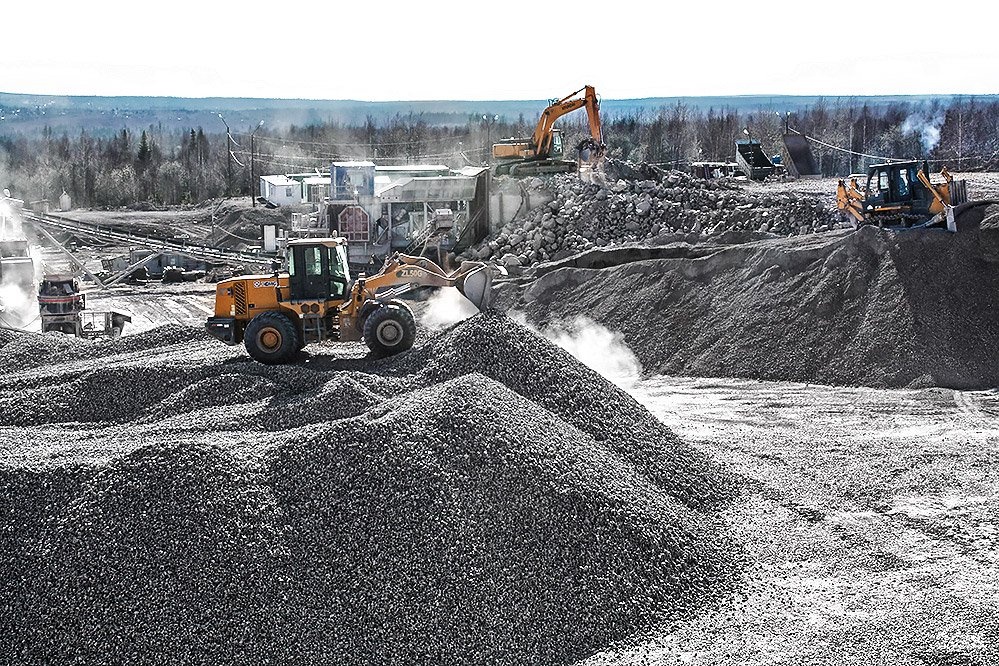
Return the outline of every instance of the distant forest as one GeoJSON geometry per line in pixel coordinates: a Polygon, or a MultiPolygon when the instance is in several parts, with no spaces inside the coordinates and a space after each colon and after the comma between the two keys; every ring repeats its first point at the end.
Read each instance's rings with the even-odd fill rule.
{"type": "MultiPolygon", "coordinates": [[[[40,132],[0,134],[0,184],[25,201],[56,200],[64,190],[71,196],[75,206],[94,207],[189,204],[228,195],[247,195],[251,190],[251,160],[254,175],[327,171],[334,160],[370,159],[383,164],[430,163],[456,167],[488,163],[490,144],[500,138],[530,135],[537,118],[520,111],[515,119],[502,115],[466,115],[463,122],[436,123],[434,116],[422,113],[397,114],[387,119],[368,116],[364,122],[321,121],[272,129],[266,123],[256,129],[251,146],[250,127],[232,127],[231,140],[216,127],[167,128],[157,123],[141,129],[124,128],[111,135],[43,128],[40,132]]],[[[680,101],[654,109],[608,114],[604,119],[604,138],[611,157],[634,161],[642,161],[683,169],[692,161],[732,161],[735,140],[750,137],[761,141],[770,154],[781,155],[784,125],[818,140],[812,147],[823,174],[833,176],[863,171],[867,164],[885,159],[929,159],[934,170],[946,165],[952,171],[999,169],[999,101],[955,98],[876,104],[818,100],[789,114],[727,107],[703,109],[680,101]]],[[[586,133],[585,112],[578,111],[562,119],[567,148],[575,145],[586,133]]]]}

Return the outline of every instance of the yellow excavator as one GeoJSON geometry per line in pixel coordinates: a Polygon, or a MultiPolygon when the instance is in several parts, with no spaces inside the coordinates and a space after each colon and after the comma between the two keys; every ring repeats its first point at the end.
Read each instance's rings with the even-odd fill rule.
{"type": "Polygon", "coordinates": [[[958,219],[966,210],[997,203],[993,200],[968,201],[966,181],[955,179],[944,166],[938,175],[931,176],[926,162],[906,161],[871,165],[868,171],[866,185],[862,191],[855,177],[839,181],[837,191],[837,207],[855,218],[858,225],[873,224],[883,227],[905,228],[928,227],[943,227],[952,232],[958,231],[958,219]]]}
{"type": "Polygon", "coordinates": [[[595,167],[603,157],[606,147],[603,141],[599,111],[599,102],[594,86],[587,86],[551,103],[543,112],[531,137],[504,139],[492,146],[495,175],[530,176],[546,173],[568,172],[576,170],[579,163],[595,167]],[[559,117],[583,107],[588,117],[590,135],[577,146],[577,163],[563,159],[564,151],[561,131],[553,126],[559,117]]]}
{"type": "Polygon", "coordinates": [[[415,340],[416,324],[412,311],[398,296],[416,286],[455,287],[480,310],[488,306],[494,269],[481,262],[464,262],[455,271],[447,272],[431,260],[397,253],[387,258],[382,268],[376,275],[351,279],[347,258],[346,240],[342,238],[313,238],[289,241],[287,255],[288,273],[244,275],[217,284],[214,316],[207,319],[206,328],[212,336],[230,345],[243,344],[251,357],[264,364],[285,364],[308,343],[332,340],[345,342],[363,340],[375,355],[384,356],[398,353],[410,348],[415,340]]]}

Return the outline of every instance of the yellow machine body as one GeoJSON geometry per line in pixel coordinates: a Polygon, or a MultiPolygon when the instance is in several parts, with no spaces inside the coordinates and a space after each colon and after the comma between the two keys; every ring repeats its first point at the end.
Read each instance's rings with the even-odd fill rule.
{"type": "Polygon", "coordinates": [[[952,209],[967,202],[966,182],[962,180],[955,180],[945,167],[938,175],[931,177],[925,162],[921,165],[914,161],[872,165],[869,169],[865,187],[861,189],[856,177],[839,181],[837,189],[837,207],[854,217],[858,224],[874,224],[894,226],[932,226],[945,223],[948,229],[955,230],[952,209]]]}
{"type": "Polygon", "coordinates": [[[565,171],[574,164],[560,160],[563,154],[560,132],[553,126],[559,118],[580,108],[586,108],[590,135],[579,147],[580,157],[585,153],[584,161],[594,165],[602,158],[605,150],[599,113],[599,101],[594,86],[587,86],[553,102],[543,111],[531,137],[505,139],[491,146],[493,159],[497,161],[496,174],[523,175],[550,172],[565,171]]]}
{"type": "Polygon", "coordinates": [[[351,280],[347,263],[346,242],[343,238],[294,240],[288,243],[289,273],[246,275],[217,283],[214,314],[205,325],[209,333],[227,344],[234,345],[243,342],[253,357],[268,363],[286,362],[291,354],[310,342],[333,340],[345,342],[364,340],[374,350],[384,353],[397,353],[411,345],[416,323],[407,306],[395,297],[414,286],[455,287],[481,310],[487,306],[492,282],[492,271],[482,262],[464,262],[456,271],[448,272],[429,259],[398,254],[391,256],[377,275],[351,280]],[[377,311],[377,326],[364,327],[377,311]]]}

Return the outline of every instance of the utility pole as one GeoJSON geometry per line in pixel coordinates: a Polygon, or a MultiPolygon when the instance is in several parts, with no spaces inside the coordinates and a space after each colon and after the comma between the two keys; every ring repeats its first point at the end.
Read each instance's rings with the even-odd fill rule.
{"type": "Polygon", "coordinates": [[[232,143],[231,131],[227,123],[221,113],[216,114],[222,121],[226,128],[226,132],[227,140],[226,144],[227,160],[227,175],[226,198],[231,197],[232,164],[232,151],[231,147],[232,143]]]}
{"type": "Polygon", "coordinates": [[[255,185],[254,178],[254,136],[257,130],[258,130],[263,126],[264,121],[260,120],[256,128],[250,133],[250,150],[251,154],[250,161],[250,187],[249,189],[251,198],[252,206],[256,208],[256,202],[257,198],[254,189],[255,185]]]}
{"type": "Polygon", "coordinates": [[[500,115],[496,114],[491,117],[487,115],[482,116],[483,121],[486,126],[487,130],[487,153],[491,154],[492,145],[491,142],[491,127],[499,120],[499,116],[500,115]]]}
{"type": "Polygon", "coordinates": [[[853,150],[854,128],[854,124],[851,119],[849,129],[849,150],[851,151],[848,155],[848,173],[854,173],[854,159],[853,150]]]}

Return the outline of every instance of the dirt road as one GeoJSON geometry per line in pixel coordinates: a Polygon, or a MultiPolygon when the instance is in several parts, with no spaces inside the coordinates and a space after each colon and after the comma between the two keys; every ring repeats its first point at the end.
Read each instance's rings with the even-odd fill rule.
{"type": "Polygon", "coordinates": [[[726,514],[735,535],[746,544],[755,566],[747,575],[746,597],[723,611],[707,613],[679,629],[666,628],[642,642],[594,657],[586,664],[840,664],[979,665],[999,663],[999,511],[997,463],[999,459],[999,395],[996,391],[888,390],[693,378],[657,378],[641,382],[632,393],[684,439],[748,478],[751,490],[726,514]]]}
{"type": "Polygon", "coordinates": [[[148,330],[160,325],[173,324],[201,327],[213,312],[215,287],[213,283],[192,283],[166,284],[154,283],[142,286],[121,286],[104,291],[94,290],[87,294],[88,309],[122,311],[133,317],[123,334],[129,335],[148,330]]]}

